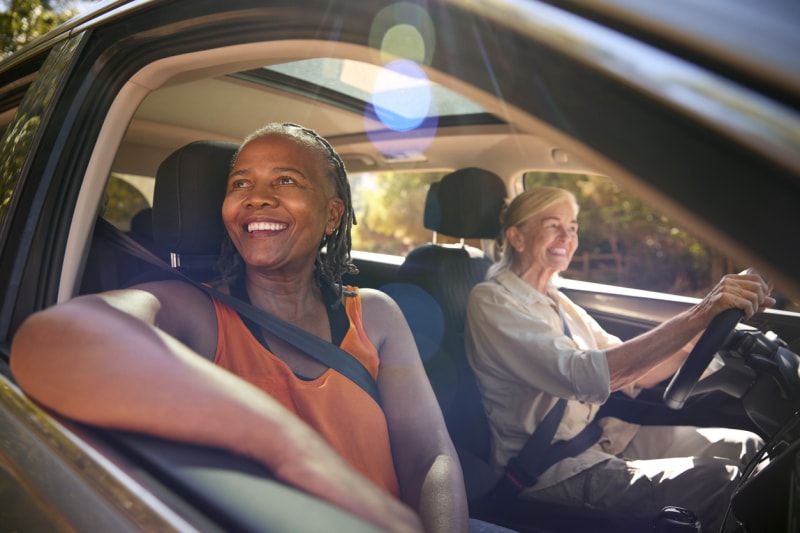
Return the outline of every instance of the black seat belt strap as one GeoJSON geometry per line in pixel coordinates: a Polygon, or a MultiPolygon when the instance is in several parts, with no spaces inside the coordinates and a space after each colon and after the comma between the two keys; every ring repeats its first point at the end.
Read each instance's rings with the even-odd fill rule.
{"type": "MultiPolygon", "coordinates": [[[[502,476],[493,491],[494,496],[498,498],[516,498],[523,490],[536,484],[539,475],[552,465],[568,457],[573,457],[583,452],[597,442],[602,434],[602,430],[596,418],[575,436],[568,440],[551,443],[565,412],[567,403],[566,398],[559,398],[535,429],[517,455],[510,459],[502,476]]],[[[564,334],[571,338],[572,336],[563,314],[560,312],[564,334]]]]}
{"type": "Polygon", "coordinates": [[[380,405],[377,384],[368,371],[357,359],[337,346],[261,310],[234,297],[202,284],[197,283],[187,277],[189,281],[223,303],[227,305],[301,351],[352,380],[363,389],[380,405]]]}
{"type": "Polygon", "coordinates": [[[540,474],[556,463],[568,457],[573,457],[588,449],[599,440],[603,432],[599,422],[595,419],[572,439],[550,443],[561,420],[567,403],[566,399],[560,398],[526,442],[519,454],[508,462],[503,475],[498,482],[494,490],[494,496],[501,498],[516,498],[524,489],[535,485],[540,474]]]}
{"type": "Polygon", "coordinates": [[[339,347],[234,297],[198,282],[172,267],[148,249],[127,235],[108,224],[107,232],[111,242],[127,253],[154,265],[184,281],[189,283],[232,308],[309,356],[340,373],[358,385],[380,405],[379,391],[375,380],[366,368],[359,361],[339,347]]]}
{"type": "Polygon", "coordinates": [[[548,467],[543,462],[544,452],[549,447],[563,416],[567,403],[566,399],[560,398],[529,437],[518,455],[510,459],[502,476],[494,490],[496,496],[511,496],[516,497],[524,488],[532,486],[536,483],[538,475],[548,467]]]}

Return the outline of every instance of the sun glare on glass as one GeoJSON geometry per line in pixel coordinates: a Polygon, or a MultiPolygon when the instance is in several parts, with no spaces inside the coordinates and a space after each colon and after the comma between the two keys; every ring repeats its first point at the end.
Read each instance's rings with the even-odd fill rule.
{"type": "Polygon", "coordinates": [[[409,131],[421,125],[429,113],[432,99],[430,82],[420,67],[413,61],[401,59],[386,64],[376,78],[372,99],[376,114],[383,124],[395,131],[409,131]]]}

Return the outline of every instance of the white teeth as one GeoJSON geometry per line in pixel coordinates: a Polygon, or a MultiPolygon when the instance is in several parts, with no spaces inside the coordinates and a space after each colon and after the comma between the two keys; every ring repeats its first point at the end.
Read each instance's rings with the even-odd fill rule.
{"type": "Polygon", "coordinates": [[[247,225],[247,232],[262,231],[276,231],[281,230],[287,227],[287,224],[268,222],[254,222],[247,225]]]}

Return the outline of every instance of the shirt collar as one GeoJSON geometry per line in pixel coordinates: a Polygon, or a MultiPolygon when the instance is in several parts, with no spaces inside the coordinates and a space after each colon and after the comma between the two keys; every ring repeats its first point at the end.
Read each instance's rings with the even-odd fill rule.
{"type": "Polygon", "coordinates": [[[552,304],[551,300],[556,301],[557,288],[552,280],[548,281],[547,291],[547,295],[540,292],[524,281],[508,268],[504,268],[497,273],[493,278],[494,281],[502,286],[508,291],[516,296],[521,303],[526,304],[552,304]]]}

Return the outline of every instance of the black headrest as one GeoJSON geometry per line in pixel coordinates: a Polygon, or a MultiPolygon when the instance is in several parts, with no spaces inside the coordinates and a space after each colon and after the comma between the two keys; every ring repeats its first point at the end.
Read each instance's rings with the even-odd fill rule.
{"type": "Polygon", "coordinates": [[[470,167],[455,171],[445,176],[438,182],[431,185],[425,207],[424,223],[426,228],[452,237],[471,239],[495,239],[501,231],[499,216],[507,196],[505,184],[501,178],[492,172],[477,167],[470,167]]]}
{"type": "Polygon", "coordinates": [[[218,255],[225,232],[221,217],[221,209],[232,161],[238,146],[234,143],[218,141],[195,141],[173,152],[158,168],[154,192],[152,217],[154,242],[157,249],[164,254],[174,253],[192,255],[218,255]]]}
{"type": "Polygon", "coordinates": [[[438,198],[438,191],[440,182],[435,182],[430,185],[426,197],[424,211],[424,227],[435,231],[441,224],[441,211],[438,198]]]}

